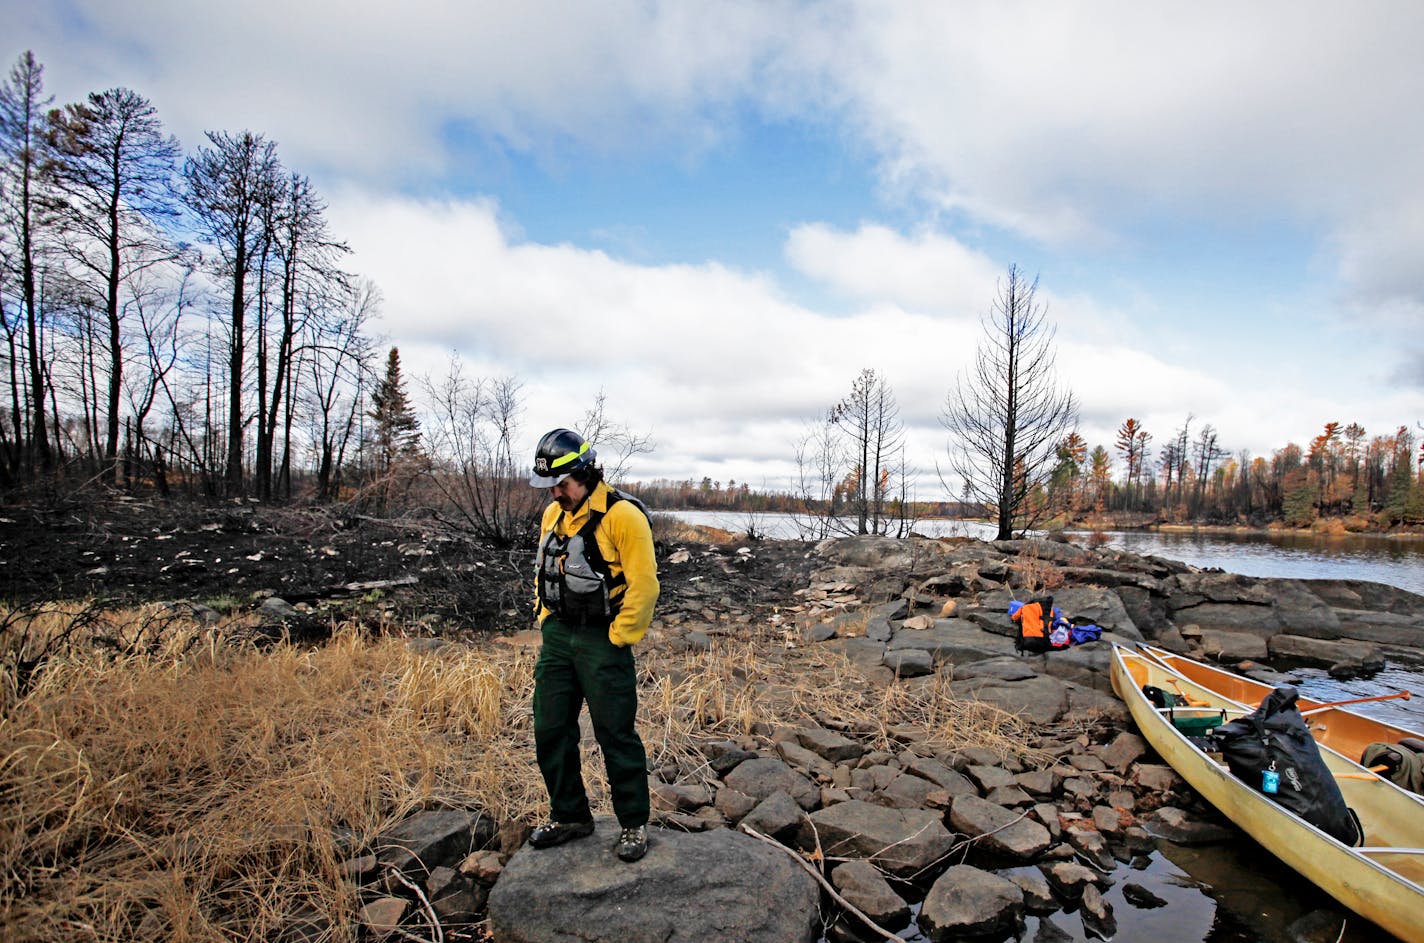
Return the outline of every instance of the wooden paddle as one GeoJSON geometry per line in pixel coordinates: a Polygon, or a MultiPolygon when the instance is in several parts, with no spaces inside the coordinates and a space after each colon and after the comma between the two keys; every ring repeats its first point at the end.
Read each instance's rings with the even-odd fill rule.
{"type": "Polygon", "coordinates": [[[1198,707],[1208,707],[1212,705],[1208,702],[1195,699],[1183,691],[1177,681],[1169,678],[1168,681],[1176,690],[1178,694],[1186,700],[1187,706],[1198,707]]]}
{"type": "Polygon", "coordinates": [[[1319,712],[1338,707],[1362,703],[1395,699],[1410,700],[1411,694],[1407,689],[1391,694],[1350,699],[1327,703],[1302,712],[1303,717],[1312,715],[1319,712]]]}

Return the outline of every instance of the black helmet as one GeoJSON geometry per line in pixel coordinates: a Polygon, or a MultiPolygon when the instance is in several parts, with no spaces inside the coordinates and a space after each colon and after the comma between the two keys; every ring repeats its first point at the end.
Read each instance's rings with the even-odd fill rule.
{"type": "Polygon", "coordinates": [[[538,444],[529,485],[538,488],[551,488],[564,480],[572,472],[592,465],[596,460],[596,452],[583,437],[568,429],[558,428],[546,433],[538,444]]]}

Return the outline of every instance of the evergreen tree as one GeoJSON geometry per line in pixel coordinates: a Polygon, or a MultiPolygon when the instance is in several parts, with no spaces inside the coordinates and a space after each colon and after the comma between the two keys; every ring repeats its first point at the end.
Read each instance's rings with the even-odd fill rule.
{"type": "Polygon", "coordinates": [[[413,458],[420,454],[420,432],[419,423],[410,404],[401,368],[398,347],[389,351],[385,373],[371,395],[372,409],[369,414],[375,425],[378,471],[383,473],[388,471],[403,458],[413,458]]]}

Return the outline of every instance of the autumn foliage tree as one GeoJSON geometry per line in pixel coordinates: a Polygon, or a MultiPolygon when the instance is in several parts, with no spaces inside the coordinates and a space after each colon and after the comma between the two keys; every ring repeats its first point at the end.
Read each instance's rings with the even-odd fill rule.
{"type": "Polygon", "coordinates": [[[1147,449],[1151,438],[1136,418],[1127,418],[1118,431],[1114,446],[1125,462],[1125,505],[1128,510],[1135,510],[1137,493],[1140,489],[1147,460],[1147,449]]]}

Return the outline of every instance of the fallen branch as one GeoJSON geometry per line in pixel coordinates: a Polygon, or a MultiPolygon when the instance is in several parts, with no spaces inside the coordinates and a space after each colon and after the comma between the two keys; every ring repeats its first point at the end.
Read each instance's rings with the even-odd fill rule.
{"type": "Polygon", "coordinates": [[[887,940],[903,943],[902,939],[886,930],[840,895],[825,877],[799,854],[771,838],[757,831],[743,822],[739,827],[743,832],[784,852],[790,856],[804,869],[813,876],[828,894],[847,911],[855,916],[869,928],[887,940]]]}
{"type": "MultiPolygon", "coordinates": [[[[388,874],[408,889],[418,898],[429,921],[434,935],[434,943],[444,943],[443,929],[434,908],[420,887],[409,879],[398,869],[388,866],[388,874]]],[[[397,934],[412,940],[421,940],[421,939],[398,928],[392,928],[397,934]]]]}

